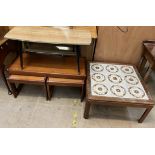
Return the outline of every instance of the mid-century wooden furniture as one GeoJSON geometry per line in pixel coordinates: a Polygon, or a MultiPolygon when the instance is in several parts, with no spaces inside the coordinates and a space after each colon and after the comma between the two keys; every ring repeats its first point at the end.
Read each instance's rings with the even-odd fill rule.
{"type": "Polygon", "coordinates": [[[28,43],[28,48],[25,48],[24,52],[22,55],[22,59],[24,62],[24,66],[22,70],[21,65],[21,54],[8,69],[9,74],[13,75],[32,76],[40,76],[50,78],[56,78],[57,85],[61,85],[70,86],[70,85],[82,87],[84,90],[84,85],[86,76],[85,67],[85,59],[81,57],[76,58],[72,56],[71,52],[72,48],[75,50],[79,49],[79,45],[90,45],[92,38],[97,38],[95,26],[92,30],[92,27],[83,27],[83,29],[76,27],[72,27],[71,30],[58,28],[48,27],[17,27],[16,32],[12,34],[11,30],[6,36],[7,38],[9,33],[14,37],[9,39],[16,39],[24,42],[24,48],[28,43]],[[51,55],[48,55],[48,53],[57,53],[57,46],[61,47],[62,46],[69,47],[69,51],[61,51],[61,54],[64,55],[63,57],[56,54],[55,56],[51,55]],[[36,54],[34,53],[42,53],[47,52],[42,55],[36,54]],[[78,63],[78,70],[81,71],[77,73],[77,61],[78,63]],[[22,39],[20,38],[22,33],[22,39]],[[32,50],[34,52],[28,52],[32,50]],[[66,52],[68,55],[66,58],[66,52]],[[54,45],[53,47],[50,45],[54,45]],[[17,30],[19,33],[18,35],[17,30]],[[38,47],[35,46],[40,46],[38,47]]]}
{"type": "Polygon", "coordinates": [[[68,86],[77,87],[81,87],[81,103],[83,100],[84,96],[84,92],[85,86],[84,88],[85,84],[84,86],[85,83],[84,80],[76,79],[70,79],[54,78],[50,78],[52,77],[48,78],[46,83],[47,85],[48,94],[48,98],[50,101],[52,94],[52,93],[54,86],[68,86]]]}
{"type": "Polygon", "coordinates": [[[7,82],[5,73],[6,67],[5,62],[7,55],[11,52],[18,52],[18,45],[17,41],[13,41],[2,38],[1,40],[0,38],[0,76],[2,76],[2,78],[8,90],[8,93],[11,94],[11,91],[9,87],[7,82]]]}
{"type": "Polygon", "coordinates": [[[151,40],[147,40],[149,41],[144,41],[143,44],[143,52],[142,57],[139,64],[139,71],[143,77],[145,82],[146,81],[147,81],[149,77],[150,73],[151,75],[152,70],[155,70],[155,41],[151,40]]]}
{"type": "MultiPolygon", "coordinates": [[[[24,53],[23,56],[24,63],[24,67],[25,68],[21,69],[20,64],[20,59],[19,57],[10,65],[8,69],[8,73],[11,75],[15,75],[28,76],[45,77],[53,80],[54,83],[53,84],[51,80],[49,81],[50,85],[59,86],[61,85],[66,86],[78,86],[82,88],[82,93],[84,96],[84,85],[86,77],[85,64],[85,59],[81,57],[79,61],[80,61],[80,74],[77,74],[76,67],[76,58],[71,56],[69,57],[70,56],[65,57],[57,56],[49,55],[51,56],[45,55],[40,55],[32,53],[24,53]]],[[[83,99],[83,96],[80,97],[83,99]]]]}
{"type": "Polygon", "coordinates": [[[15,75],[10,75],[7,79],[11,88],[13,94],[15,98],[17,97],[21,89],[21,87],[22,85],[20,84],[27,84],[40,85],[44,87],[44,89],[45,95],[47,100],[48,98],[47,94],[46,81],[46,77],[41,77],[31,76],[15,75]],[[17,86],[16,88],[16,84],[19,84],[18,88],[17,86]]]}
{"type": "Polygon", "coordinates": [[[14,75],[25,75],[40,76],[45,77],[43,76],[50,77],[66,78],[75,79],[84,79],[86,78],[85,63],[85,59],[81,57],[80,60],[80,74],[77,74],[76,67],[76,58],[71,56],[72,57],[66,56],[68,57],[55,56],[49,55],[51,56],[45,55],[38,55],[31,53],[24,53],[23,55],[24,65],[24,69],[21,69],[20,64],[20,58],[18,57],[8,68],[8,73],[14,75]]]}
{"type": "MultiPolygon", "coordinates": [[[[6,38],[13,40],[23,41],[22,42],[24,48],[24,42],[46,43],[50,44],[63,45],[73,45],[74,49],[76,53],[77,59],[77,65],[78,73],[80,73],[79,59],[80,57],[80,45],[90,45],[91,43],[91,35],[89,31],[83,30],[68,29],[62,28],[43,27],[39,27],[15,27],[6,34],[5,37],[6,38]]],[[[21,46],[20,55],[20,61],[21,67],[23,70],[23,50],[21,46]]]]}
{"type": "Polygon", "coordinates": [[[151,110],[153,108],[154,104],[152,99],[147,89],[146,88],[144,83],[136,68],[137,67],[131,66],[133,65],[115,64],[110,64],[95,62],[97,63],[89,63],[88,66],[87,84],[86,89],[86,102],[84,114],[84,118],[88,119],[89,115],[89,111],[92,104],[99,104],[107,106],[119,106],[132,107],[145,108],[146,110],[138,121],[141,124],[151,110]]]}

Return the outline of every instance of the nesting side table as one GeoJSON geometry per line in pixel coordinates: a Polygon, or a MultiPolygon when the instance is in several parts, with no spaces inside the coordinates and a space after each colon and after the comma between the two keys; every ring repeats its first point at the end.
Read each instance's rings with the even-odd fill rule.
{"type": "Polygon", "coordinates": [[[86,92],[86,103],[84,113],[84,117],[86,120],[89,116],[89,111],[92,104],[98,104],[110,106],[117,106],[134,107],[145,108],[146,110],[138,121],[141,124],[151,110],[153,108],[154,104],[152,99],[146,87],[137,70],[136,67],[130,65],[118,64],[109,64],[98,62],[90,62],[88,65],[87,77],[86,92]]]}
{"type": "Polygon", "coordinates": [[[39,85],[43,86],[45,94],[46,100],[48,99],[47,92],[46,81],[46,77],[41,77],[31,76],[15,75],[10,75],[7,80],[8,80],[9,83],[13,94],[15,98],[17,97],[21,89],[23,84],[39,85]],[[17,86],[16,88],[16,84],[19,84],[18,88],[17,86]]]}

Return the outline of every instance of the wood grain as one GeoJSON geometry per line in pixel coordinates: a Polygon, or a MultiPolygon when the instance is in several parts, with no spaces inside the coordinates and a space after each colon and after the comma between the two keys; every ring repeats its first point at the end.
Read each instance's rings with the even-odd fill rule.
{"type": "Polygon", "coordinates": [[[48,27],[33,26],[26,27],[22,26],[24,27],[15,27],[10,30],[5,36],[5,38],[11,39],[14,40],[26,41],[33,42],[41,43],[60,44],[64,44],[81,45],[90,45],[91,43],[91,35],[89,31],[83,30],[66,29],[62,28],[63,29],[48,27]]]}
{"type": "Polygon", "coordinates": [[[44,77],[38,77],[32,76],[16,75],[10,75],[7,79],[10,86],[13,94],[15,98],[17,97],[21,90],[23,86],[23,84],[29,84],[38,85],[42,85],[44,87],[44,91],[46,99],[47,100],[48,100],[48,96],[46,84],[46,79],[48,78],[44,77]],[[15,85],[18,84],[18,86],[15,85]]]}
{"type": "MultiPolygon", "coordinates": [[[[93,38],[97,38],[97,27],[95,26],[67,26],[67,28],[78,30],[86,30],[90,32],[91,34],[92,39],[93,38]]],[[[14,29],[14,26],[9,26],[10,31],[13,27],[14,29]]],[[[51,25],[50,27],[52,27],[51,25]]],[[[46,25],[46,27],[47,27],[47,26],[46,25]]],[[[48,25],[48,27],[49,27],[49,26],[48,25]]]]}
{"type": "MultiPolygon", "coordinates": [[[[116,62],[125,63],[129,63],[137,65],[139,61],[142,54],[142,42],[145,40],[151,40],[155,39],[155,27],[153,26],[132,26],[128,27],[128,32],[126,33],[121,32],[116,26],[107,26],[109,27],[104,26],[100,26],[98,32],[98,38],[96,50],[95,59],[97,61],[116,62]]],[[[125,29],[127,27],[120,27],[125,29]]]]}
{"type": "Polygon", "coordinates": [[[24,53],[23,56],[24,68],[25,69],[21,70],[19,58],[10,66],[8,70],[10,74],[30,75],[37,76],[44,76],[64,78],[83,79],[85,79],[86,75],[85,66],[85,60],[84,58],[80,58],[80,74],[78,74],[77,69],[76,57],[69,57],[55,56],[51,56],[35,54],[28,54],[24,53]]]}
{"type": "Polygon", "coordinates": [[[49,79],[48,77],[47,83],[50,85],[57,85],[61,86],[59,85],[66,86],[66,85],[69,86],[80,86],[84,85],[84,80],[72,79],[68,79],[58,78],[54,78],[50,77],[49,79]]]}
{"type": "Polygon", "coordinates": [[[44,83],[45,81],[45,77],[41,77],[31,76],[17,75],[10,75],[8,79],[10,82],[19,82],[23,81],[30,82],[37,82],[44,83]]]}
{"type": "Polygon", "coordinates": [[[90,32],[91,33],[91,37],[94,39],[98,38],[97,37],[97,27],[95,26],[73,26],[73,29],[78,30],[86,30],[90,32]]]}

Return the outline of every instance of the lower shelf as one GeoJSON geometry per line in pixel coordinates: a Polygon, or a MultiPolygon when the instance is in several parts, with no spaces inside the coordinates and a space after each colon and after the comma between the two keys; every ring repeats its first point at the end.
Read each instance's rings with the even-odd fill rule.
{"type": "Polygon", "coordinates": [[[58,56],[51,56],[26,53],[24,53],[23,56],[24,67],[22,70],[20,66],[20,61],[19,56],[14,62],[8,69],[9,74],[25,75],[40,76],[53,77],[62,78],[81,79],[85,79],[86,77],[86,71],[85,66],[86,66],[84,58],[80,58],[80,75],[79,73],[78,75],[76,58],[71,56],[66,57],[58,56]]]}

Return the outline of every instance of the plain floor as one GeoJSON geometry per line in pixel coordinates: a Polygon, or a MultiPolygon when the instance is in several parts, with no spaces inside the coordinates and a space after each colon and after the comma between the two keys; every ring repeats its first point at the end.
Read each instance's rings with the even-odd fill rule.
{"type": "MultiPolygon", "coordinates": [[[[50,101],[46,101],[43,93],[43,89],[39,86],[25,85],[22,90],[18,97],[15,99],[12,95],[8,95],[7,90],[4,85],[1,78],[0,81],[0,127],[19,128],[40,128],[44,127],[75,128],[100,128],[104,127],[109,128],[109,127],[116,128],[114,127],[129,128],[134,128],[132,127],[140,128],[144,127],[147,128],[151,128],[155,127],[155,108],[153,108],[149,115],[143,123],[138,123],[137,120],[143,113],[144,109],[138,108],[111,107],[107,107],[96,105],[92,106],[90,113],[90,118],[86,120],[83,117],[83,113],[84,109],[85,101],[81,103],[80,100],[80,89],[76,88],[66,87],[59,87],[55,88],[54,92],[53,97],[50,101]]],[[[153,98],[155,101],[155,73],[153,73],[150,78],[148,84],[147,84],[153,98]]]]}

